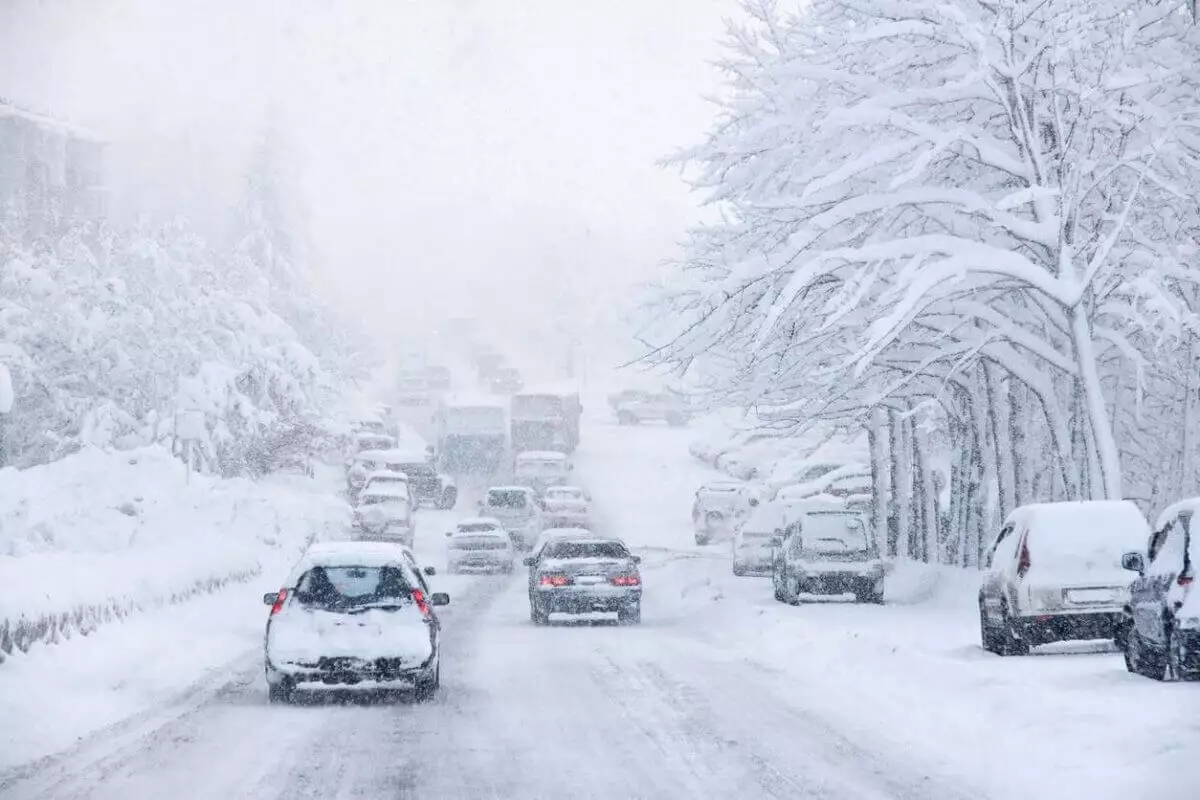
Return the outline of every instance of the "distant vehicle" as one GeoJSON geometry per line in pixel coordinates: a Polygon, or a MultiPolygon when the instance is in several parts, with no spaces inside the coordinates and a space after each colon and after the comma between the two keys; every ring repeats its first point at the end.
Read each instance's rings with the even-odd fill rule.
{"type": "Polygon", "coordinates": [[[714,481],[703,485],[696,492],[692,513],[695,540],[697,545],[706,545],[716,539],[731,538],[751,510],[760,503],[747,484],[731,481],[714,481]]]}
{"type": "Polygon", "coordinates": [[[864,464],[827,462],[812,465],[806,472],[803,479],[793,484],[782,487],[776,492],[775,498],[785,500],[797,500],[820,495],[830,495],[845,498],[864,494],[869,495],[874,491],[870,467],[864,464]]]}
{"type": "Polygon", "coordinates": [[[402,493],[408,498],[411,510],[415,510],[416,502],[413,496],[409,478],[404,472],[395,471],[385,469],[372,472],[367,475],[363,488],[364,493],[373,489],[380,489],[385,493],[391,491],[396,494],[402,493]]]}
{"type": "Polygon", "coordinates": [[[405,485],[391,484],[365,489],[360,493],[354,513],[354,525],[360,540],[390,542],[412,547],[415,535],[415,525],[413,517],[413,502],[405,485]]]}
{"type": "Polygon", "coordinates": [[[735,576],[758,575],[771,575],[774,563],[774,541],[782,540],[785,529],[789,523],[786,505],[776,502],[761,504],[752,511],[745,522],[734,536],[732,547],[732,571],[735,576]]]}
{"type": "Polygon", "coordinates": [[[499,486],[489,488],[480,502],[481,515],[498,519],[512,538],[518,548],[526,550],[536,541],[543,528],[540,505],[536,493],[531,488],[523,486],[499,486]]]}
{"type": "Polygon", "coordinates": [[[386,450],[395,448],[397,443],[396,438],[388,434],[372,432],[363,432],[355,435],[355,452],[386,450]]]}
{"type": "Polygon", "coordinates": [[[810,508],[796,521],[787,526],[782,539],[775,539],[771,571],[776,601],[798,603],[800,594],[854,594],[856,601],[862,603],[883,603],[886,568],[867,516],[836,504],[826,508],[810,508]]]}
{"type": "Polygon", "coordinates": [[[496,394],[511,395],[521,391],[524,386],[524,381],[518,369],[511,367],[505,366],[497,368],[493,371],[488,381],[490,390],[496,394]]]}
{"type": "Polygon", "coordinates": [[[1122,614],[1117,630],[1116,643],[1122,649],[1129,672],[1161,680],[1200,680],[1200,596],[1195,583],[1200,562],[1200,536],[1192,535],[1190,527],[1200,506],[1200,499],[1188,499],[1171,506],[1159,516],[1145,555],[1137,549],[1124,554],[1121,564],[1138,575],[1130,587],[1130,599],[1122,614]]]}
{"type": "Polygon", "coordinates": [[[608,398],[619,423],[623,425],[634,425],[650,422],[664,422],[673,427],[686,425],[691,417],[691,411],[678,396],[665,392],[653,392],[634,390],[628,390],[608,398]]]}
{"type": "Polygon", "coordinates": [[[534,489],[540,496],[548,487],[566,485],[574,466],[569,463],[566,455],[560,452],[546,451],[527,451],[517,454],[514,463],[514,482],[534,489]]]}
{"type": "Polygon", "coordinates": [[[270,703],[290,702],[296,689],[412,689],[420,700],[429,699],[440,686],[440,623],[433,608],[449,604],[449,595],[431,592],[424,575],[434,575],[433,568],[420,569],[410,550],[392,545],[341,542],[313,544],[292,570],[280,591],[264,594],[263,602],[271,607],[264,638],[264,665],[270,703]]]}
{"type": "Polygon", "coordinates": [[[505,365],[505,359],[501,354],[486,348],[480,348],[472,357],[472,363],[476,370],[479,381],[484,384],[489,383],[498,370],[505,365]]]}
{"type": "Polygon", "coordinates": [[[356,421],[354,424],[355,433],[360,433],[384,435],[388,435],[388,430],[386,425],[382,420],[374,418],[367,418],[356,421]]]}
{"type": "Polygon", "coordinates": [[[456,483],[452,476],[439,473],[434,465],[428,458],[426,453],[399,450],[388,452],[388,459],[383,466],[393,474],[398,473],[403,475],[415,505],[428,505],[440,509],[452,509],[457,501],[458,491],[456,483]]]}
{"type": "Polygon", "coordinates": [[[590,509],[590,497],[581,487],[561,485],[548,487],[542,495],[544,522],[548,528],[568,528],[574,526],[589,527],[590,509]]]}
{"type": "Polygon", "coordinates": [[[438,448],[444,470],[455,473],[493,474],[500,469],[506,449],[508,428],[504,403],[499,398],[488,396],[474,398],[457,396],[445,399],[439,407],[437,418],[438,448]]]}
{"type": "Polygon", "coordinates": [[[418,406],[428,406],[431,402],[431,389],[424,369],[417,371],[402,373],[396,384],[395,399],[398,404],[409,407],[418,406]]]}
{"type": "Polygon", "coordinates": [[[447,532],[448,542],[447,559],[448,571],[453,574],[461,572],[465,569],[479,569],[509,573],[513,571],[515,562],[515,550],[512,539],[499,520],[492,518],[480,517],[458,521],[454,531],[447,532]]]}
{"type": "Polygon", "coordinates": [[[426,367],[425,373],[425,377],[427,384],[429,390],[435,392],[444,392],[448,391],[452,388],[453,380],[451,370],[445,366],[436,365],[426,367]]]}
{"type": "Polygon", "coordinates": [[[1129,573],[1122,569],[1123,554],[1144,548],[1149,537],[1149,525],[1137,507],[1130,501],[1089,501],[1031,504],[1018,508],[1009,515],[987,552],[985,577],[978,596],[981,639],[984,649],[1002,655],[1025,655],[1032,646],[1064,640],[1115,639],[1124,609],[1130,604],[1129,573]]]}
{"type": "Polygon", "coordinates": [[[577,390],[546,390],[542,391],[524,391],[514,395],[511,400],[511,438],[514,451],[551,450],[573,453],[579,445],[582,407],[577,390]]]}
{"type": "Polygon", "coordinates": [[[617,613],[619,621],[637,624],[641,619],[642,584],[639,569],[640,557],[632,554],[621,540],[607,537],[561,538],[548,541],[536,556],[530,555],[523,562],[531,568],[531,584],[529,594],[531,620],[536,624],[547,624],[551,613],[575,614],[597,612],[617,613]]]}

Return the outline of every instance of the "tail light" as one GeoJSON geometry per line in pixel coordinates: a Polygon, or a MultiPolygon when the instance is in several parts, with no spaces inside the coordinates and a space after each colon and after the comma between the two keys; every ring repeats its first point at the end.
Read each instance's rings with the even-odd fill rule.
{"type": "Polygon", "coordinates": [[[1188,572],[1181,572],[1177,579],[1177,584],[1180,586],[1190,586],[1194,580],[1194,576],[1188,572]]]}
{"type": "Polygon", "coordinates": [[[1019,556],[1017,573],[1019,577],[1023,577],[1027,574],[1031,567],[1031,558],[1026,537],[1022,539],[1019,556]]]}
{"type": "Polygon", "coordinates": [[[288,595],[287,588],[279,589],[276,600],[271,609],[270,615],[273,616],[281,611],[288,595]]]}
{"type": "Polygon", "coordinates": [[[636,586],[640,585],[640,577],[637,575],[619,575],[613,577],[611,582],[617,586],[636,586]]]}
{"type": "Polygon", "coordinates": [[[431,610],[424,593],[421,589],[413,589],[412,596],[420,611],[424,617],[429,618],[431,615],[431,610]]]}
{"type": "Polygon", "coordinates": [[[543,586],[561,587],[569,585],[571,581],[569,577],[565,575],[549,574],[540,576],[539,584],[543,586]]]}

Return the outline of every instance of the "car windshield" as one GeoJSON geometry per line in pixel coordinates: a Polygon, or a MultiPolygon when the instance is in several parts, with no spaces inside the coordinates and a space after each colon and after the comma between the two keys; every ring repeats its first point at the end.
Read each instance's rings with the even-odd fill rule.
{"type": "Polygon", "coordinates": [[[557,560],[588,559],[623,559],[628,558],[630,554],[624,545],[618,542],[592,542],[554,541],[547,544],[543,552],[545,558],[557,560]]]}
{"type": "Polygon", "coordinates": [[[528,496],[525,491],[513,490],[489,490],[487,497],[487,505],[494,508],[522,510],[527,508],[528,504],[528,496]]]}
{"type": "Polygon", "coordinates": [[[326,610],[340,610],[351,609],[357,606],[390,604],[405,605],[412,603],[413,588],[410,584],[406,570],[397,566],[316,566],[305,572],[296,585],[296,599],[301,605],[326,610]]]}
{"type": "Polygon", "coordinates": [[[497,526],[493,523],[479,522],[481,523],[460,523],[457,527],[457,531],[465,533],[472,533],[492,531],[498,530],[497,526]]]}
{"type": "Polygon", "coordinates": [[[398,471],[402,472],[410,478],[427,478],[436,476],[436,471],[433,466],[426,463],[403,463],[397,465],[398,471]]]}
{"type": "Polygon", "coordinates": [[[407,508],[405,496],[398,494],[364,494],[360,499],[359,504],[362,506],[378,506],[395,505],[407,508]]]}

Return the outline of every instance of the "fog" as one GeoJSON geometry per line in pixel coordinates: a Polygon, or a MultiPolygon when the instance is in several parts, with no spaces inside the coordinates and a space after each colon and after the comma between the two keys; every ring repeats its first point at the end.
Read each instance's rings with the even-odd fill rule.
{"type": "Polygon", "coordinates": [[[562,316],[608,362],[623,352],[610,346],[627,338],[622,316],[636,301],[636,285],[655,278],[698,208],[678,174],[655,161],[699,139],[715,112],[704,96],[720,91],[720,77],[710,62],[717,54],[723,14],[734,10],[734,0],[632,0],[568,4],[549,0],[408,2],[165,3],[160,0],[72,0],[50,4],[9,0],[0,12],[0,96],[91,127],[113,143],[107,166],[117,216],[184,214],[209,236],[220,237],[238,197],[254,142],[267,131],[289,178],[292,220],[306,241],[321,292],[347,306],[384,337],[423,330],[444,316],[475,314],[515,341],[543,336],[550,316],[562,316]]]}

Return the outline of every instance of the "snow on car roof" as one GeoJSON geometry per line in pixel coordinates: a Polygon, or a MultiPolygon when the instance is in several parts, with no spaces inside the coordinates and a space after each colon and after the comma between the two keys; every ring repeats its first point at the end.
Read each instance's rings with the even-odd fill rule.
{"type": "Polygon", "coordinates": [[[394,483],[375,484],[363,490],[360,497],[369,497],[367,496],[381,497],[408,498],[409,495],[406,483],[392,482],[394,483]]]}
{"type": "Polygon", "coordinates": [[[507,405],[502,397],[496,395],[482,394],[456,394],[446,397],[443,402],[448,407],[454,408],[475,407],[484,407],[506,409],[507,405]]]}
{"type": "Polygon", "coordinates": [[[314,566],[344,566],[379,567],[398,564],[407,567],[411,566],[406,557],[407,548],[397,544],[376,542],[339,541],[314,543],[303,553],[292,571],[289,586],[293,584],[303,573],[314,566]]]}
{"type": "Polygon", "coordinates": [[[533,489],[526,486],[506,485],[504,486],[496,486],[488,487],[487,492],[499,491],[518,491],[528,493],[533,493],[533,489]]]}
{"type": "Polygon", "coordinates": [[[406,473],[392,470],[377,470],[368,474],[367,481],[378,480],[389,480],[392,482],[408,482],[408,477],[406,473]]]}
{"type": "Polygon", "coordinates": [[[541,460],[564,461],[568,460],[566,454],[555,451],[522,451],[517,456],[517,460],[541,460]]]}
{"type": "Polygon", "coordinates": [[[362,451],[355,456],[360,460],[378,460],[396,463],[408,462],[413,463],[424,463],[428,461],[428,453],[404,449],[378,449],[362,451]]]}
{"type": "Polygon", "coordinates": [[[455,526],[478,525],[489,524],[498,527],[503,528],[503,524],[499,519],[492,517],[480,516],[478,517],[470,517],[458,520],[455,526]]]}
{"type": "MultiPolygon", "coordinates": [[[[1158,515],[1154,526],[1154,530],[1160,530],[1164,527],[1176,517],[1183,513],[1189,513],[1195,516],[1200,510],[1200,497],[1188,498],[1178,501],[1165,509],[1158,515]]],[[[1192,538],[1200,540],[1200,536],[1192,538]]]]}
{"type": "Polygon", "coordinates": [[[1119,558],[1124,552],[1145,550],[1150,531],[1149,525],[1137,506],[1130,501],[1106,501],[1077,501],[1031,504],[1018,508],[1011,513],[1005,523],[1029,528],[1031,534],[1028,540],[1035,562],[1043,559],[1053,562],[1078,564],[1087,561],[1119,568],[1119,558]]]}
{"type": "Polygon", "coordinates": [[[563,485],[559,486],[555,486],[547,487],[544,494],[565,494],[580,495],[584,493],[584,491],[581,487],[570,485],[563,485]]]}

